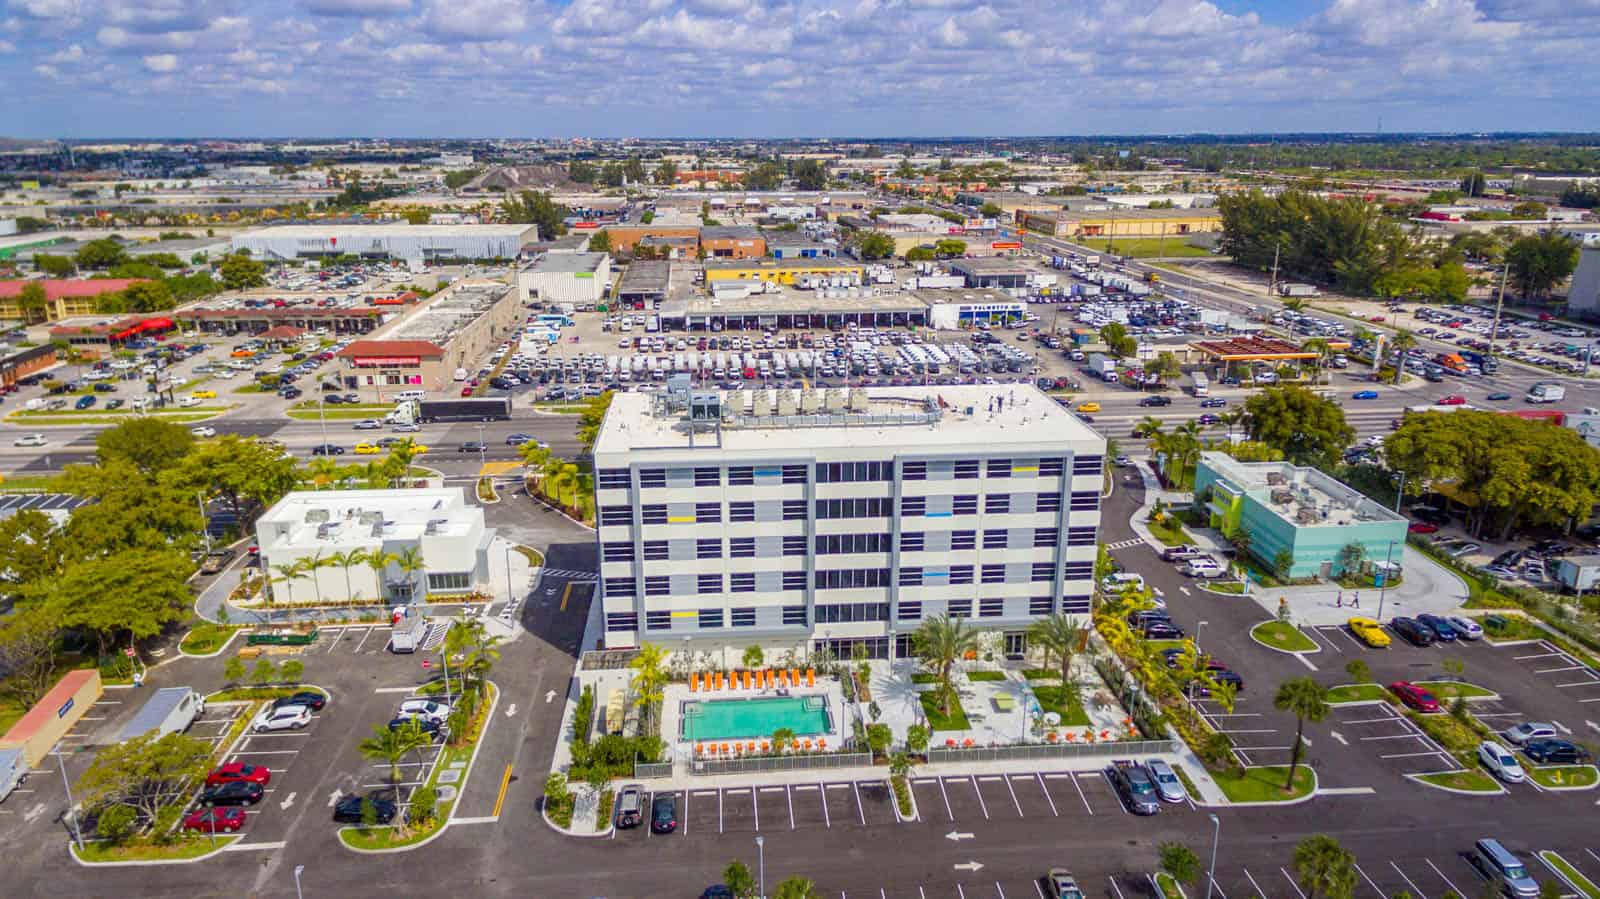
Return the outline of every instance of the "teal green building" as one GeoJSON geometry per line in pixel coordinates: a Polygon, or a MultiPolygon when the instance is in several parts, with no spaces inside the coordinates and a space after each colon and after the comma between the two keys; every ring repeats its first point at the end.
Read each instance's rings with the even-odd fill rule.
{"type": "Polygon", "coordinates": [[[1383,563],[1392,551],[1397,561],[1405,542],[1408,520],[1323,472],[1282,462],[1241,462],[1221,452],[1205,452],[1200,457],[1195,480],[1195,497],[1204,503],[1212,525],[1231,539],[1242,532],[1248,540],[1248,551],[1266,567],[1275,570],[1280,554],[1287,551],[1292,559],[1287,575],[1292,578],[1328,578],[1342,575],[1351,562],[1383,563]],[[1346,547],[1360,546],[1359,553],[1346,547]]]}

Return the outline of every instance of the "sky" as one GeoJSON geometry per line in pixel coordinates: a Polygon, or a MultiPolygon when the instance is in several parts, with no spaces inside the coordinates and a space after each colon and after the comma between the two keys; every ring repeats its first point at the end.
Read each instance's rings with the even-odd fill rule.
{"type": "Polygon", "coordinates": [[[1600,131],[1600,0],[1068,0],[301,0],[0,0],[0,135],[20,137],[662,137],[881,137],[1382,131],[1600,131]]]}

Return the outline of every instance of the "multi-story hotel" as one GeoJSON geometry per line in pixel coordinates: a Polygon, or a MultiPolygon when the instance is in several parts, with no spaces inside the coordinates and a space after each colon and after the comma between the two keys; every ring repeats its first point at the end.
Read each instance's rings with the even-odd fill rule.
{"type": "Polygon", "coordinates": [[[860,643],[875,657],[909,655],[911,634],[924,619],[946,614],[1004,633],[1006,652],[1021,652],[1027,625],[1054,612],[1089,614],[1106,441],[1044,393],[1025,385],[711,392],[692,391],[680,381],[663,394],[618,394],[605,418],[594,451],[606,647],[628,647],[650,642],[699,653],[759,645],[770,650],[829,650],[844,658],[860,643]]]}

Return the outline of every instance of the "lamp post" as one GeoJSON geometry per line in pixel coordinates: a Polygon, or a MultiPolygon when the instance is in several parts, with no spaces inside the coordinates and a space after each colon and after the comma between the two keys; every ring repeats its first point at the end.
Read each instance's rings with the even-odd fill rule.
{"type": "Polygon", "coordinates": [[[505,546],[505,555],[508,595],[507,599],[509,604],[516,601],[511,571],[511,547],[509,541],[505,546]]]}
{"type": "Polygon", "coordinates": [[[305,865],[297,865],[293,870],[294,879],[296,888],[297,899],[303,899],[303,894],[301,888],[301,876],[305,868],[305,865]]]}
{"type": "Polygon", "coordinates": [[[1406,478],[1406,472],[1402,470],[1398,472],[1399,478],[1399,483],[1394,508],[1395,513],[1399,513],[1401,503],[1403,496],[1403,491],[1406,478]]]}
{"type": "Polygon", "coordinates": [[[80,853],[84,848],[84,842],[82,837],[69,782],[65,767],[64,759],[59,741],[51,752],[57,757],[68,803],[67,813],[71,816],[72,832],[80,853]]]}
{"type": "Polygon", "coordinates": [[[765,898],[764,879],[764,837],[759,835],[755,839],[758,850],[758,895],[765,898]]]}
{"type": "Polygon", "coordinates": [[[1389,541],[1383,573],[1382,581],[1380,584],[1380,603],[1378,611],[1378,621],[1382,621],[1386,590],[1389,578],[1389,572],[1395,541],[1389,541]]]}
{"type": "Polygon", "coordinates": [[[1208,869],[1206,899],[1210,899],[1215,885],[1215,870],[1217,851],[1220,833],[1220,818],[1215,814],[1210,814],[1209,818],[1214,826],[1214,837],[1210,865],[1208,869]]]}
{"type": "Polygon", "coordinates": [[[1208,622],[1205,620],[1199,620],[1196,627],[1194,640],[1195,644],[1195,653],[1198,659],[1201,653],[1200,639],[1199,638],[1201,630],[1208,622]]]}

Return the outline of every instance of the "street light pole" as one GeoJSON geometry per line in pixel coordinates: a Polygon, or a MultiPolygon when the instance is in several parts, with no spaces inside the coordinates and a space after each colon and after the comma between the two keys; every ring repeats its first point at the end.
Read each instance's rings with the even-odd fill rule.
{"type": "Polygon", "coordinates": [[[80,852],[84,850],[84,843],[75,809],[75,805],[65,767],[59,741],[51,752],[57,757],[68,803],[68,808],[67,812],[71,817],[73,835],[80,852]]]}
{"type": "Polygon", "coordinates": [[[1389,578],[1389,572],[1395,541],[1389,541],[1382,581],[1380,585],[1380,605],[1378,611],[1378,619],[1381,623],[1382,620],[1386,590],[1389,578]]]}
{"type": "Polygon", "coordinates": [[[1194,641],[1195,645],[1195,653],[1198,658],[1201,653],[1201,647],[1199,638],[1201,630],[1208,622],[1205,620],[1200,620],[1197,624],[1194,641]]]}
{"type": "Polygon", "coordinates": [[[1403,496],[1403,491],[1406,478],[1406,472],[1402,469],[1399,473],[1399,485],[1397,489],[1397,494],[1394,507],[1394,511],[1397,513],[1400,511],[1400,507],[1403,496]]]}
{"type": "Polygon", "coordinates": [[[305,868],[305,865],[297,865],[293,870],[294,879],[296,888],[297,899],[303,899],[303,894],[301,888],[301,876],[305,868]]]}
{"type": "Polygon", "coordinates": [[[758,883],[759,887],[758,894],[763,899],[765,899],[764,876],[764,837],[759,835],[755,839],[758,850],[758,883]]]}
{"type": "Polygon", "coordinates": [[[1206,899],[1210,899],[1215,885],[1215,872],[1217,851],[1220,834],[1220,818],[1215,814],[1210,814],[1209,817],[1214,826],[1214,836],[1207,882],[1206,899]]]}
{"type": "Polygon", "coordinates": [[[1509,270],[1509,261],[1503,264],[1502,275],[1492,326],[1489,334],[1487,355],[1493,358],[1495,342],[1498,336],[1498,331],[1500,324],[1509,270]]]}

